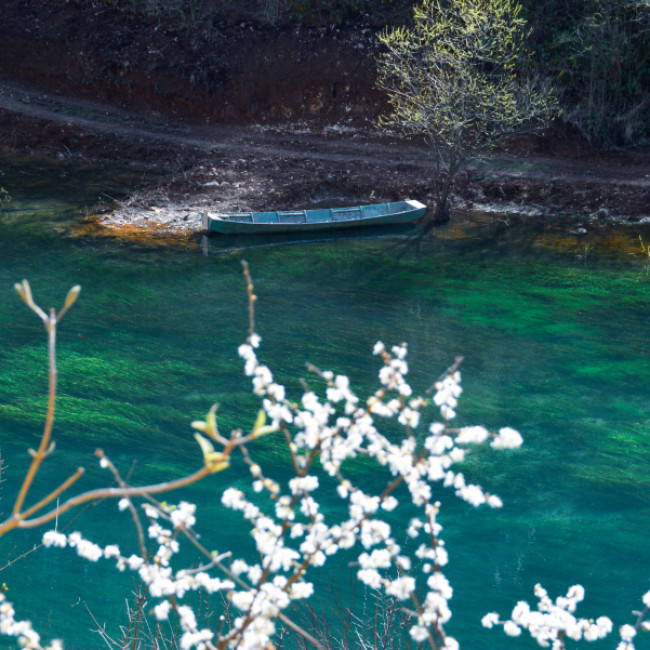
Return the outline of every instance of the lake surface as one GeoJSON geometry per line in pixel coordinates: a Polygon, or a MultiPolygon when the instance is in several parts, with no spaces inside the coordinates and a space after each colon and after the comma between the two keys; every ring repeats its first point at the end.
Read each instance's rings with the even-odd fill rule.
{"type": "MultiPolygon", "coordinates": [[[[235,350],[246,337],[247,311],[240,259],[248,259],[258,296],[256,319],[263,341],[259,356],[297,398],[306,361],[347,374],[362,397],[375,390],[378,361],[370,354],[375,341],[408,342],[411,386],[422,391],[460,354],[465,357],[459,423],[517,427],[526,440],[522,449],[512,453],[475,452],[463,468],[467,476],[503,498],[503,510],[474,509],[441,491],[443,533],[451,557],[447,573],[454,587],[450,630],[466,649],[531,646],[480,628],[480,616],[494,609],[507,616],[518,599],[533,602],[533,586],[540,581],[555,598],[576,582],[584,585],[588,596],[578,611],[588,617],[610,614],[616,625],[629,622],[649,584],[648,535],[650,528],[650,352],[648,338],[650,260],[640,254],[639,235],[650,238],[639,226],[624,226],[596,235],[509,226],[499,216],[475,226],[457,224],[435,231],[415,250],[400,256],[406,241],[402,235],[317,241],[222,252],[222,243],[141,243],[71,235],[71,229],[103,195],[116,197],[141,180],[138,171],[16,160],[1,160],[0,182],[14,198],[0,218],[0,446],[4,467],[0,506],[6,517],[42,427],[47,388],[44,328],[17,297],[12,284],[27,277],[41,306],[60,306],[70,286],[81,283],[83,294],[59,327],[59,395],[55,434],[57,449],[36,482],[30,503],[80,465],[89,469],[83,487],[104,486],[110,479],[98,469],[92,451],[101,446],[134,484],[176,477],[198,468],[202,462],[189,425],[218,401],[221,430],[251,425],[258,407],[235,350]]],[[[109,567],[81,562],[68,551],[39,549],[0,574],[18,613],[50,638],[64,637],[68,648],[103,648],[84,605],[115,634],[133,585],[109,567]]],[[[171,502],[187,497],[197,502],[204,544],[220,550],[249,543],[247,532],[219,509],[219,495],[226,485],[244,486],[247,473],[238,465],[190,490],[169,496],[171,502]]],[[[99,542],[118,541],[125,550],[135,543],[128,518],[106,503],[86,508],[70,526],[99,542]]],[[[25,552],[43,532],[7,534],[0,543],[0,567],[25,552]]],[[[255,451],[262,461],[281,469],[286,461],[272,440],[264,440],[255,451]]],[[[334,570],[345,583],[344,568],[334,570]]]]}

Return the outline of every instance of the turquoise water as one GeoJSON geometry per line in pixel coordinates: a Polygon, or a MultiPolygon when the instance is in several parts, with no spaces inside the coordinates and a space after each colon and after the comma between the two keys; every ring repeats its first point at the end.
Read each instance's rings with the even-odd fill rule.
{"type": "MultiPolygon", "coordinates": [[[[534,583],[541,582],[553,596],[564,594],[571,584],[583,583],[588,595],[579,612],[588,617],[608,614],[619,624],[630,622],[648,585],[650,418],[650,359],[647,330],[649,288],[648,259],[639,255],[638,234],[649,235],[633,225],[586,238],[494,222],[436,230],[419,248],[400,257],[405,239],[391,235],[217,252],[223,245],[141,243],[96,237],[74,238],[70,230],[102,195],[115,196],[141,180],[133,170],[73,167],[30,161],[4,161],[0,182],[14,198],[0,218],[0,448],[4,464],[0,508],[7,515],[29,460],[25,450],[38,444],[47,392],[45,335],[42,326],[15,295],[13,283],[27,277],[41,306],[60,305],[70,285],[81,283],[82,295],[59,329],[59,395],[55,434],[57,449],[34,486],[33,501],[80,464],[88,468],[83,487],[103,486],[109,479],[96,466],[92,451],[101,446],[134,484],[176,477],[197,468],[202,461],[188,425],[217,401],[222,430],[251,425],[258,407],[235,351],[247,334],[246,296],[239,260],[248,259],[259,297],[256,318],[263,341],[260,357],[297,398],[305,361],[348,374],[361,396],[374,390],[378,363],[370,354],[375,341],[408,342],[412,386],[422,391],[460,354],[465,355],[460,423],[519,428],[526,444],[516,453],[476,452],[465,465],[464,473],[504,499],[503,510],[475,509],[442,492],[444,536],[451,556],[447,574],[454,587],[452,631],[465,648],[527,647],[497,631],[481,631],[479,620],[489,610],[507,614],[519,599],[531,600],[534,583]]],[[[84,604],[113,632],[125,621],[124,604],[134,586],[110,569],[76,560],[69,551],[40,549],[1,572],[19,616],[29,617],[48,638],[63,637],[70,648],[102,648],[84,604]]],[[[220,550],[249,543],[246,531],[219,509],[218,496],[226,485],[244,486],[246,473],[238,466],[168,500],[190,498],[197,501],[204,543],[220,550]]],[[[125,550],[135,544],[129,520],[105,502],[85,509],[70,526],[101,542],[119,541],[125,550]]],[[[0,544],[0,566],[30,548],[41,533],[9,533],[0,544]]],[[[274,442],[264,440],[257,449],[260,458],[280,473],[287,462],[274,442]]],[[[345,582],[344,562],[335,572],[345,582]]]]}

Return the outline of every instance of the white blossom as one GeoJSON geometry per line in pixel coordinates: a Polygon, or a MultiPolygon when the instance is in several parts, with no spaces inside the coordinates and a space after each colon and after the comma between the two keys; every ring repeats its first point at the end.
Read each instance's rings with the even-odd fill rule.
{"type": "Polygon", "coordinates": [[[394,596],[400,600],[404,600],[410,597],[415,589],[415,579],[410,576],[402,576],[388,583],[386,587],[386,594],[394,596]]]}
{"type": "Polygon", "coordinates": [[[498,434],[490,444],[491,447],[495,449],[515,449],[521,446],[523,442],[523,439],[519,433],[519,432],[509,427],[505,427],[500,429],[498,434]]]}
{"type": "Polygon", "coordinates": [[[196,505],[183,501],[181,501],[175,509],[171,513],[170,518],[174,528],[182,527],[187,528],[191,528],[196,522],[195,514],[196,510],[196,505]]]}
{"type": "MultiPolygon", "coordinates": [[[[510,620],[503,622],[504,632],[511,636],[519,635],[524,628],[542,646],[562,647],[562,638],[566,637],[576,641],[583,639],[593,641],[603,638],[612,631],[612,620],[602,616],[595,621],[589,619],[575,618],[574,613],[578,603],[584,599],[584,588],[580,585],[575,585],[569,588],[566,596],[560,596],[553,602],[543,587],[537,583],[534,590],[535,596],[539,599],[537,611],[532,610],[526,601],[520,601],[513,609],[510,620]]],[[[493,613],[485,616],[482,622],[485,627],[490,627],[499,621],[498,615],[493,613]]],[[[628,641],[622,633],[621,637],[624,642],[628,641]]]]}
{"type": "Polygon", "coordinates": [[[169,612],[171,608],[171,604],[168,600],[164,600],[154,607],[154,614],[158,620],[165,620],[168,618],[169,612]]]}
{"type": "Polygon", "coordinates": [[[507,621],[504,625],[504,632],[509,636],[517,636],[521,635],[521,628],[511,621],[507,621]]]}
{"type": "Polygon", "coordinates": [[[479,444],[485,442],[489,436],[488,430],[481,426],[470,426],[461,428],[456,438],[456,444],[479,444]]]}
{"type": "Polygon", "coordinates": [[[381,576],[377,570],[372,568],[368,568],[359,570],[357,574],[358,579],[365,584],[375,589],[379,589],[381,586],[381,576]]]}
{"type": "Polygon", "coordinates": [[[493,612],[485,615],[481,620],[482,625],[487,628],[491,628],[499,622],[499,615],[493,612]]]}
{"type": "MultiPolygon", "coordinates": [[[[378,341],[372,352],[380,356],[379,389],[363,404],[352,389],[349,377],[329,371],[316,371],[326,385],[324,398],[307,389],[296,403],[289,400],[285,389],[256,357],[261,338],[253,333],[238,350],[255,394],[259,396],[266,415],[273,425],[292,424],[284,429],[296,474],[288,479],[272,479],[277,473],[254,461],[253,444],[246,443],[245,454],[250,480],[245,492],[232,486],[223,491],[220,505],[239,514],[250,532],[251,545],[260,558],[252,565],[229,552],[200,567],[182,568],[181,543],[187,535],[198,544],[196,505],[183,500],[176,506],[142,505],[150,523],[146,531],[152,545],[151,556],[123,555],[114,543],[103,548],[75,533],[66,536],[51,530],[43,536],[45,546],[70,546],[92,562],[102,558],[114,560],[119,571],[136,571],[152,598],[161,599],[152,608],[159,622],[176,615],[180,623],[179,647],[204,649],[219,644],[250,650],[268,647],[276,630],[274,620],[294,600],[311,598],[314,584],[306,578],[309,568],[322,566],[341,549],[356,549],[358,579],[367,586],[399,600],[409,599],[419,586],[422,591],[421,606],[410,629],[411,638],[419,644],[431,637],[443,639],[441,650],[457,650],[458,642],[441,631],[452,615],[449,603],[454,591],[442,571],[449,560],[437,519],[440,503],[434,500],[435,490],[447,488],[472,505],[502,506],[499,496],[486,493],[479,485],[469,484],[455,466],[463,461],[468,451],[464,446],[486,443],[491,435],[483,426],[450,427],[462,393],[460,372],[449,373],[436,383],[432,402],[439,407],[443,422],[424,422],[416,439],[414,432],[426,415],[430,397],[418,397],[408,382],[407,345],[386,346],[378,341]],[[213,630],[198,628],[196,611],[184,602],[188,593],[201,590],[209,594],[220,592],[232,605],[235,616],[227,627],[228,639],[215,639],[213,630]],[[373,490],[374,481],[354,485],[346,476],[349,461],[362,456],[387,477],[383,489],[373,490]],[[321,507],[319,495],[334,483],[344,512],[334,522],[321,507]],[[403,543],[403,530],[393,531],[384,514],[405,507],[406,536],[419,541],[403,543]],[[382,434],[376,421],[387,417],[402,427],[403,436],[382,434]],[[318,461],[328,480],[319,480],[318,461]],[[246,496],[253,488],[254,502],[246,496]]],[[[586,625],[567,623],[563,629],[567,637],[602,638],[608,620],[599,619],[586,625]]],[[[532,613],[522,605],[513,610],[512,620],[503,622],[505,634],[520,635],[523,629],[534,630],[532,613]]],[[[521,444],[521,435],[506,426],[489,442],[494,449],[513,449],[521,444]]],[[[553,605],[570,616],[585,592],[575,586],[553,605]]],[[[483,618],[486,628],[500,622],[495,613],[483,618]]],[[[124,498],[117,503],[120,510],[128,508],[131,502],[124,498]]]]}
{"type": "Polygon", "coordinates": [[[619,630],[620,638],[621,636],[622,641],[630,643],[636,635],[636,629],[631,625],[627,624],[622,626],[619,630]]]}
{"type": "Polygon", "coordinates": [[[45,547],[58,547],[62,548],[67,546],[67,537],[66,535],[53,530],[45,532],[42,540],[45,547]]]}

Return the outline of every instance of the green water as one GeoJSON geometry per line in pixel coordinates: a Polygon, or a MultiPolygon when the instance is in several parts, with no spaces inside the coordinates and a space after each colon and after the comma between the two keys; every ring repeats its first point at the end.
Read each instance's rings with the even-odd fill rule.
{"type": "MultiPolygon", "coordinates": [[[[375,341],[408,342],[412,386],[422,391],[460,354],[464,355],[460,424],[511,425],[524,435],[525,446],[517,453],[476,452],[466,464],[464,473],[504,499],[503,510],[475,509],[442,492],[442,521],[450,558],[447,574],[454,587],[452,633],[469,649],[529,647],[496,631],[481,631],[479,620],[489,610],[507,614],[519,599],[531,600],[534,583],[541,582],[554,597],[580,582],[588,593],[580,611],[586,616],[611,615],[617,625],[632,621],[650,577],[647,558],[650,517],[650,403],[650,358],[646,325],[649,293],[648,259],[633,254],[640,229],[630,225],[593,240],[495,223],[438,230],[414,252],[399,256],[405,240],[389,236],[262,247],[225,253],[205,252],[198,243],[172,246],[69,237],[70,229],[103,194],[115,196],[141,180],[134,171],[53,165],[32,161],[3,161],[0,182],[14,199],[0,219],[0,447],[4,464],[0,509],[7,515],[29,460],[25,448],[37,446],[46,400],[46,353],[43,327],[15,295],[13,283],[27,277],[41,306],[60,305],[70,285],[82,284],[81,298],[59,327],[59,396],[55,434],[57,450],[35,483],[33,501],[80,464],[89,469],[83,487],[103,486],[109,479],[96,466],[92,451],[101,446],[134,484],[175,477],[199,467],[201,460],[188,423],[219,401],[220,427],[250,426],[258,407],[235,351],[247,332],[246,298],[240,259],[249,260],[259,298],[256,317],[263,340],[260,356],[297,398],[305,361],[347,373],[362,396],[374,389],[378,363],[370,352],[375,341]]],[[[31,619],[47,638],[64,637],[68,648],[102,648],[84,604],[113,632],[125,621],[124,603],[133,585],[108,567],[79,561],[68,551],[40,549],[1,572],[19,616],[31,619]]],[[[200,527],[205,545],[223,550],[249,543],[236,517],[222,514],[217,499],[225,485],[244,486],[246,473],[239,465],[170,500],[190,498],[198,502],[200,527]]],[[[106,503],[87,508],[71,526],[99,542],[118,541],[125,550],[136,547],[128,518],[106,503]]],[[[10,533],[0,543],[0,567],[29,548],[41,533],[10,533]]],[[[272,471],[281,472],[286,460],[272,441],[265,441],[255,450],[272,471]]]]}

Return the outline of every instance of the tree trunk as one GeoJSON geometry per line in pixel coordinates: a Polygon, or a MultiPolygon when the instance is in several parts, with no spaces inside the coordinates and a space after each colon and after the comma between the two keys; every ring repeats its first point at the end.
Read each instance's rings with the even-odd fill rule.
{"type": "Polygon", "coordinates": [[[438,159],[437,161],[436,190],[437,204],[431,220],[433,224],[440,224],[450,222],[451,214],[451,207],[449,197],[454,179],[463,162],[463,159],[458,159],[452,155],[449,160],[447,169],[443,171],[438,159]]]}
{"type": "Polygon", "coordinates": [[[439,201],[436,206],[431,221],[435,224],[443,224],[449,222],[451,217],[451,210],[449,200],[445,199],[444,201],[439,201]]]}

